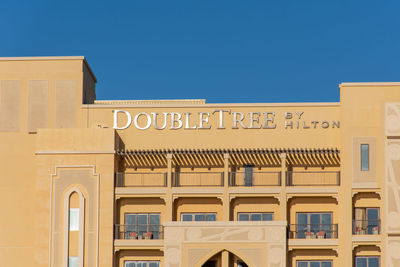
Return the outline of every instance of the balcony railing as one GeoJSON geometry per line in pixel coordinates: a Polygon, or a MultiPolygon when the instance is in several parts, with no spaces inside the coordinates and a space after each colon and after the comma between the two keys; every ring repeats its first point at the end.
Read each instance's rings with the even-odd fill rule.
{"type": "Polygon", "coordinates": [[[336,239],[338,235],[338,224],[290,224],[288,227],[288,238],[293,239],[336,239]]]}
{"type": "MultiPolygon", "coordinates": [[[[340,185],[340,172],[336,171],[322,171],[318,172],[304,171],[288,171],[286,174],[286,186],[336,186],[340,185]]],[[[136,172],[128,173],[118,172],[115,177],[115,183],[116,187],[167,187],[167,172],[152,172],[142,173],[136,172]]],[[[224,172],[177,172],[172,174],[172,186],[177,187],[204,186],[224,186],[224,172]]],[[[282,181],[281,172],[253,172],[249,174],[242,172],[229,172],[229,186],[282,186],[282,181]]]]}
{"type": "Polygon", "coordinates": [[[381,224],[380,220],[353,220],[353,235],[376,235],[380,234],[381,230],[381,224]]]}
{"type": "Polygon", "coordinates": [[[116,173],[116,182],[115,180],[116,187],[163,187],[167,186],[167,173],[153,173],[155,172],[147,173],[138,173],[134,172],[136,173],[116,173]]]}
{"type": "Polygon", "coordinates": [[[164,234],[162,225],[151,225],[147,224],[143,225],[138,224],[134,225],[124,225],[116,224],[115,227],[114,239],[141,239],[145,240],[156,239],[163,239],[163,234],[164,234]]]}
{"type": "Polygon", "coordinates": [[[243,172],[230,172],[229,175],[229,185],[232,186],[280,186],[281,184],[281,172],[254,172],[249,175],[243,172]]]}
{"type": "Polygon", "coordinates": [[[176,172],[178,173],[173,173],[173,178],[172,185],[175,187],[199,186],[223,186],[224,184],[224,173],[220,172],[176,172]]]}
{"type": "Polygon", "coordinates": [[[340,185],[340,172],[336,171],[317,172],[305,171],[287,171],[286,174],[286,185],[289,186],[336,186],[340,185]]]}

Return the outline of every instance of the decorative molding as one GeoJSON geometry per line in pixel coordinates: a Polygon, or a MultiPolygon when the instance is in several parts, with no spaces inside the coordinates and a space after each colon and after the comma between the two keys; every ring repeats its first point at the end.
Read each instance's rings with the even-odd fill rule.
{"type": "Polygon", "coordinates": [[[400,136],[400,103],[398,102],[396,103],[386,103],[385,108],[385,134],[388,136],[400,136]]]}
{"type": "Polygon", "coordinates": [[[399,176],[400,168],[398,167],[400,162],[400,140],[393,140],[389,141],[386,141],[386,190],[385,194],[386,218],[386,232],[400,234],[400,201],[399,203],[400,195],[400,178],[399,176]]]}
{"type": "MultiPolygon", "coordinates": [[[[49,266],[54,266],[52,260],[52,255],[53,251],[52,250],[53,246],[52,245],[53,223],[53,182],[56,176],[57,177],[59,173],[59,169],[92,169],[92,176],[97,177],[97,196],[96,203],[97,201],[96,234],[96,267],[100,266],[99,265],[99,219],[100,211],[99,213],[100,205],[99,207],[100,201],[100,175],[96,171],[96,165],[57,165],[53,167],[55,172],[50,175],[50,190],[49,207],[50,211],[49,222],[49,252],[48,256],[49,262],[49,266]]],[[[69,217],[69,211],[68,214],[69,217]]]]}

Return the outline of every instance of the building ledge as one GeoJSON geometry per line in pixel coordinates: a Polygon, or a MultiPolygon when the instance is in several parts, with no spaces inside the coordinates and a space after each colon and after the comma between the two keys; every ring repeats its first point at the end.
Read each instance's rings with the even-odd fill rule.
{"type": "Polygon", "coordinates": [[[162,195],[166,194],[167,190],[166,188],[140,187],[134,187],[136,188],[130,187],[118,187],[116,188],[115,189],[115,194],[118,196],[125,196],[134,195],[135,197],[140,196],[147,196],[145,195],[154,196],[162,195]]]}
{"type": "Polygon", "coordinates": [[[295,249],[310,248],[330,248],[337,247],[338,245],[338,239],[289,239],[288,242],[289,250],[295,249]]]}
{"type": "Polygon", "coordinates": [[[160,239],[156,240],[139,240],[135,239],[133,240],[114,240],[114,250],[116,251],[130,249],[143,250],[147,250],[151,249],[152,250],[163,250],[164,244],[164,240],[160,239]]]}
{"type": "Polygon", "coordinates": [[[290,186],[286,187],[286,192],[289,194],[338,194],[338,186],[297,186],[289,187],[290,186]]]}
{"type": "Polygon", "coordinates": [[[382,240],[381,235],[353,235],[352,238],[352,242],[357,243],[380,243],[382,240]]]}
{"type": "Polygon", "coordinates": [[[386,86],[400,86],[400,82],[344,82],[340,84],[339,83],[339,87],[357,87],[374,86],[379,86],[377,87],[386,86]]]}
{"type": "Polygon", "coordinates": [[[259,186],[255,187],[256,186],[251,186],[247,187],[230,187],[229,189],[229,193],[232,194],[279,194],[281,191],[281,187],[279,186],[273,186],[269,187],[267,186],[263,187],[259,186]]]}
{"type": "Polygon", "coordinates": [[[172,190],[171,190],[174,195],[178,195],[178,196],[183,194],[196,195],[208,195],[223,194],[224,190],[225,189],[221,186],[219,187],[173,187],[172,190]]]}
{"type": "Polygon", "coordinates": [[[378,183],[376,182],[359,182],[355,183],[352,183],[352,188],[353,190],[364,189],[379,189],[378,183]]]}

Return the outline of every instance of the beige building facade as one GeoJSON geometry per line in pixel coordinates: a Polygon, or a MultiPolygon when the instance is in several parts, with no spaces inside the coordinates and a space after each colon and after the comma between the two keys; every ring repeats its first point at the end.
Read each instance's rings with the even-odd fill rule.
{"type": "Polygon", "coordinates": [[[0,58],[0,266],[69,267],[283,267],[325,267],[354,266],[359,267],[400,266],[400,83],[341,83],[339,103],[291,103],[209,104],[204,100],[167,100],[97,101],[95,91],[96,78],[84,57],[38,57],[34,58],[0,58]]]}

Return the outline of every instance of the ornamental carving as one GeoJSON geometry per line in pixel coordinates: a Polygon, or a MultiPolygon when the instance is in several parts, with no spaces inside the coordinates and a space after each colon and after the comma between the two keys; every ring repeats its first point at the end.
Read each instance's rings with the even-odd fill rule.
{"type": "Polygon", "coordinates": [[[387,103],[386,106],[386,117],[385,121],[386,127],[386,135],[389,136],[400,136],[400,103],[387,103]]]}

